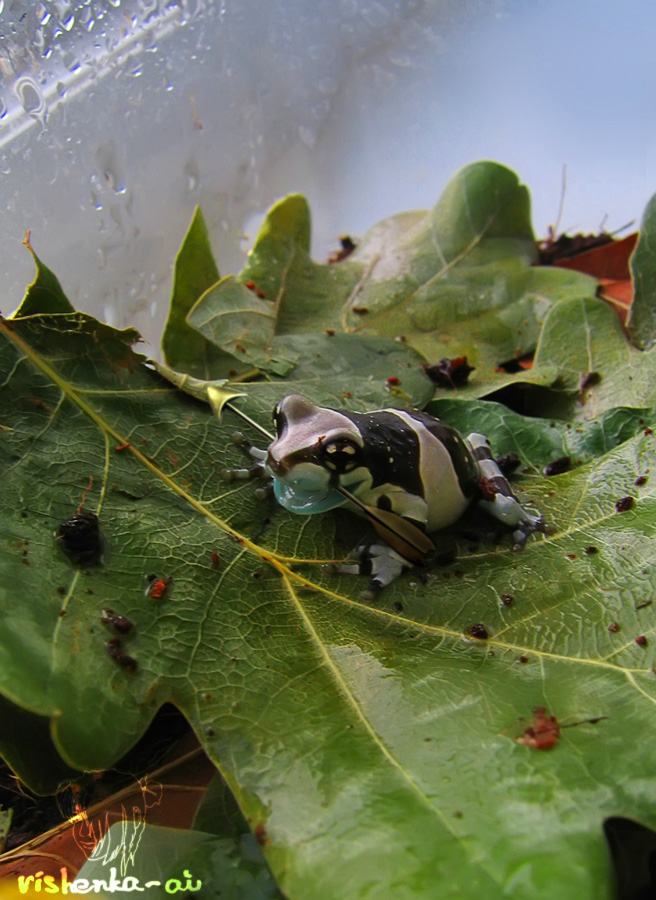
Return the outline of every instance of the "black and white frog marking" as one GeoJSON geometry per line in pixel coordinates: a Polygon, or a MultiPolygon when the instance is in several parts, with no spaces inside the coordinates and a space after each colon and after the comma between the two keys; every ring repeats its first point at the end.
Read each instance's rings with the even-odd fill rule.
{"type": "Polygon", "coordinates": [[[341,506],[366,514],[384,541],[357,547],[355,560],[332,567],[340,573],[370,574],[369,599],[417,562],[423,562],[429,540],[425,537],[456,522],[474,501],[514,531],[515,547],[520,548],[532,532],[545,530],[542,518],[523,509],[493,458],[486,437],[474,433],[465,439],[454,429],[424,412],[387,409],[361,414],[316,406],[299,395],[288,395],[276,407],[273,415],[277,435],[265,452],[254,447],[240,435],[236,440],[257,463],[247,469],[229,470],[223,473],[228,480],[263,476],[271,479],[274,497],[287,509],[298,514],[316,514],[341,506]],[[422,537],[421,550],[415,537],[422,537]],[[375,519],[385,516],[383,525],[375,519]]]}

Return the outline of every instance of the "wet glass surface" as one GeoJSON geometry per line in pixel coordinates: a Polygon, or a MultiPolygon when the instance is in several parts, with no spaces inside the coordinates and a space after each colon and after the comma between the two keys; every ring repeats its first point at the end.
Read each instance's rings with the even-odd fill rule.
{"type": "Polygon", "coordinates": [[[601,16],[594,3],[536,3],[519,0],[431,0],[338,0],[330,4],[298,0],[53,0],[0,0],[0,268],[3,281],[2,312],[17,306],[34,269],[20,242],[28,228],[38,255],[57,272],[73,304],[115,325],[135,324],[156,348],[166,314],[172,261],[197,203],[202,203],[222,275],[238,270],[264,210],[282,194],[300,190],[309,197],[313,213],[314,257],[324,261],[342,233],[360,234],[382,217],[404,209],[431,206],[456,168],[479,158],[491,158],[515,168],[534,194],[535,228],[541,235],[558,216],[563,166],[567,165],[567,191],[562,228],[595,230],[603,220],[610,231],[639,216],[656,184],[653,169],[653,131],[646,111],[656,69],[646,43],[655,14],[646,0],[633,0],[601,16]],[[603,37],[612,33],[615,68],[631,59],[630,90],[609,77],[603,37]],[[624,115],[621,133],[611,126],[609,114],[620,107],[624,115]]]}

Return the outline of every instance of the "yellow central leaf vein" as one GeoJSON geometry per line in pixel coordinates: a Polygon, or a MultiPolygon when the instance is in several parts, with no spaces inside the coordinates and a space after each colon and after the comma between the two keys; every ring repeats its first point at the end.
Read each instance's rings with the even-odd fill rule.
{"type": "MultiPolygon", "coordinates": [[[[266,551],[242,535],[205,507],[203,503],[192,496],[135,447],[130,446],[129,451],[150,471],[174,492],[188,503],[190,507],[236,539],[247,550],[276,568],[286,577],[308,588],[322,593],[348,605],[352,605],[376,617],[394,621],[419,631],[460,640],[464,639],[462,633],[442,626],[420,622],[380,609],[370,607],[329,590],[289,570],[281,558],[273,551],[266,551]]],[[[56,384],[99,428],[105,436],[110,436],[119,444],[127,443],[125,436],[110,425],[82,399],[81,395],[47,362],[41,357],[11,329],[6,328],[0,321],[0,326],[34,364],[56,384]]],[[[537,658],[614,670],[626,676],[631,673],[646,673],[646,669],[628,668],[599,659],[569,656],[492,638],[485,642],[485,646],[532,655],[537,658]]]]}
{"type": "MultiPolygon", "coordinates": [[[[51,648],[50,663],[51,673],[54,674],[56,662],[57,641],[66,611],[71,600],[74,595],[80,574],[77,570],[73,575],[69,588],[62,600],[61,608],[56,620],[51,643],[51,648]]],[[[68,648],[64,649],[68,658],[68,648]]]]}
{"type": "Polygon", "coordinates": [[[630,684],[641,694],[648,700],[653,704],[656,704],[656,698],[645,691],[636,681],[634,676],[632,672],[627,670],[626,673],[626,677],[630,684]]]}
{"type": "Polygon", "coordinates": [[[269,559],[286,577],[311,590],[317,591],[334,600],[355,608],[373,617],[403,625],[421,633],[437,635],[455,640],[471,643],[472,647],[489,648],[515,652],[521,655],[530,654],[538,659],[600,667],[606,670],[616,671],[624,675],[628,673],[648,674],[649,668],[631,668],[608,662],[606,657],[599,659],[573,656],[537,649],[529,646],[508,641],[501,641],[493,636],[486,641],[467,638],[462,631],[442,626],[419,621],[357,601],[323,587],[296,573],[287,569],[276,561],[269,559]]]}
{"type": "MultiPolygon", "coordinates": [[[[426,794],[385,744],[365,714],[361,706],[326,647],[295,591],[291,579],[287,576],[283,576],[284,583],[292,602],[308,633],[314,640],[318,653],[331,673],[339,690],[362,724],[365,730],[381,754],[418,798],[420,802],[436,814],[445,828],[469,853],[472,858],[477,858],[477,854],[468,846],[468,841],[456,831],[444,812],[426,794]]],[[[484,860],[477,860],[487,869],[491,878],[496,879],[484,860]]]]}

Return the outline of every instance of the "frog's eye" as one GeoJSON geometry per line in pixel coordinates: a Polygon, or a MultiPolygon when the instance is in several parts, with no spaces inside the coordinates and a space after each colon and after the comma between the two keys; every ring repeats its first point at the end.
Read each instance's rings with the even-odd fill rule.
{"type": "Polygon", "coordinates": [[[362,450],[357,444],[345,438],[341,438],[322,445],[321,454],[321,459],[324,466],[330,470],[339,473],[349,472],[361,465],[362,465],[362,450]]]}

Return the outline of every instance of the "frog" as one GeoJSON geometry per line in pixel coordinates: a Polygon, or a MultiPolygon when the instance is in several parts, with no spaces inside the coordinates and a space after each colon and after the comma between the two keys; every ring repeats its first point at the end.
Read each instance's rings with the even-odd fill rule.
{"type": "Polygon", "coordinates": [[[421,410],[390,408],[361,412],[318,406],[300,394],[288,394],[272,410],[276,435],[266,449],[257,448],[238,431],[232,438],[254,462],[247,468],[222,470],[225,481],[263,478],[266,484],[256,492],[261,498],[271,494],[283,508],[297,515],[317,515],[342,507],[369,518],[377,537],[356,547],[345,561],[328,566],[331,573],[369,576],[369,587],[360,594],[362,600],[374,600],[380,592],[413,567],[428,565],[437,550],[431,536],[456,523],[473,504],[490,514],[511,531],[515,550],[521,550],[534,532],[549,533],[540,511],[532,512],[521,504],[493,455],[488,438],[475,431],[465,437],[452,426],[421,410]]]}

